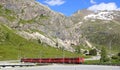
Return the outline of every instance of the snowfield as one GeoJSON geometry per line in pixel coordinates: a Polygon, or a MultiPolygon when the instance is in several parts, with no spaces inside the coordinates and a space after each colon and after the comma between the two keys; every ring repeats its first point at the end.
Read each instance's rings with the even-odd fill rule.
{"type": "Polygon", "coordinates": [[[102,11],[104,12],[99,12],[95,14],[94,12],[94,14],[90,14],[84,17],[85,20],[91,19],[95,19],[106,20],[113,20],[114,19],[113,14],[113,12],[112,12],[102,11]]]}

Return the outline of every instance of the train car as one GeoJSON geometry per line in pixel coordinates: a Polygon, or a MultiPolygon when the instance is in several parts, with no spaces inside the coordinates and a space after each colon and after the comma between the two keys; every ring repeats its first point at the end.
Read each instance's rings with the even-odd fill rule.
{"type": "Polygon", "coordinates": [[[77,57],[79,58],[22,58],[21,61],[22,62],[37,63],[64,63],[75,64],[84,63],[84,58],[77,57]]]}

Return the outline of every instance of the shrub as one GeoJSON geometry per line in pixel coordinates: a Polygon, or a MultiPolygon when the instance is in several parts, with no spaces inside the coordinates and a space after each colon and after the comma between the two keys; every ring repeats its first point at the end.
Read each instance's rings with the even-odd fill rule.
{"type": "Polygon", "coordinates": [[[120,56],[120,51],[118,54],[119,58],[120,56]]]}
{"type": "Polygon", "coordinates": [[[118,59],[120,57],[116,56],[113,56],[110,58],[114,59],[118,59]]]}
{"type": "Polygon", "coordinates": [[[101,51],[101,55],[100,62],[106,62],[110,60],[107,56],[106,48],[104,47],[102,47],[101,51]]]}
{"type": "Polygon", "coordinates": [[[89,51],[89,54],[95,56],[97,55],[97,50],[95,49],[93,49],[89,51]]]}
{"type": "Polygon", "coordinates": [[[110,61],[110,57],[109,59],[108,57],[104,59],[104,62],[106,62],[110,61]]]}
{"type": "Polygon", "coordinates": [[[110,61],[110,58],[106,57],[108,58],[102,58],[101,57],[100,62],[106,62],[110,61]]]}
{"type": "Polygon", "coordinates": [[[76,46],[75,51],[77,53],[81,53],[81,47],[80,46],[76,46]]]}
{"type": "Polygon", "coordinates": [[[38,43],[41,44],[42,44],[42,42],[39,38],[38,40],[38,43]]]}

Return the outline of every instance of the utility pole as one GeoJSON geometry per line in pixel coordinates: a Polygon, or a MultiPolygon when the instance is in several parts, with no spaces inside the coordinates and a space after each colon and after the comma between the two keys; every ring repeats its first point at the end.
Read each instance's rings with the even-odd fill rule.
{"type": "Polygon", "coordinates": [[[20,43],[18,46],[18,59],[19,59],[23,58],[22,57],[21,58],[22,54],[21,50],[22,52],[21,47],[24,45],[20,43]]]}
{"type": "Polygon", "coordinates": [[[21,52],[20,47],[20,43],[18,46],[18,59],[19,61],[21,57],[21,53],[20,50],[21,52]]]}
{"type": "MultiPolygon", "coordinates": [[[[40,51],[40,60],[42,57],[42,51],[40,51]]],[[[40,62],[41,64],[41,61],[40,62]]]]}
{"type": "Polygon", "coordinates": [[[111,50],[112,40],[110,40],[109,44],[109,48],[110,60],[110,64],[111,62],[111,54],[112,56],[111,50]]]}
{"type": "Polygon", "coordinates": [[[62,51],[63,59],[63,65],[64,63],[64,49],[62,47],[62,51]]]}

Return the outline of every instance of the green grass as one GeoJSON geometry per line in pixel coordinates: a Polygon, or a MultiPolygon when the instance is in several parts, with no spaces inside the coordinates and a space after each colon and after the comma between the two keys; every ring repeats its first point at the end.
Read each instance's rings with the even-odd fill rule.
{"type": "Polygon", "coordinates": [[[63,57],[63,53],[64,55],[64,57],[83,57],[83,56],[79,54],[73,53],[67,51],[63,51],[59,49],[53,48],[49,46],[43,44],[43,45],[38,43],[37,41],[30,41],[23,38],[16,34],[14,30],[10,30],[9,28],[4,25],[0,24],[0,27],[1,31],[8,35],[5,39],[5,41],[1,42],[0,47],[0,60],[14,60],[19,59],[24,57],[27,58],[46,58],[50,57],[48,58],[57,57],[63,57]]]}
{"type": "Polygon", "coordinates": [[[37,16],[29,20],[19,19],[21,20],[17,23],[22,24],[30,24],[35,23],[37,18],[40,20],[45,20],[49,18],[50,17],[46,16],[40,15],[42,16],[37,16]]]}
{"type": "Polygon", "coordinates": [[[101,63],[100,60],[88,60],[84,62],[84,64],[95,65],[120,65],[120,60],[113,60],[106,62],[101,63]]]}
{"type": "Polygon", "coordinates": [[[22,24],[28,24],[26,23],[31,24],[35,22],[36,22],[35,19],[26,20],[20,19],[21,20],[17,23],[22,24]]]}
{"type": "Polygon", "coordinates": [[[87,60],[83,63],[86,64],[97,64],[101,62],[98,60],[87,60]]]}

